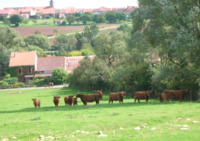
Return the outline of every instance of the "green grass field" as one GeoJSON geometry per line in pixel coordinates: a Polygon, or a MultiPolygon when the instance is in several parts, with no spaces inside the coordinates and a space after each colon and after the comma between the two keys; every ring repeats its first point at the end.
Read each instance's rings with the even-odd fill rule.
{"type": "MultiPolygon", "coordinates": [[[[104,140],[109,141],[113,140],[126,141],[132,140],[147,141],[198,141],[200,138],[200,103],[181,102],[175,101],[168,103],[161,103],[156,99],[151,99],[148,104],[141,100],[141,104],[133,103],[133,98],[125,98],[124,104],[119,104],[118,102],[114,102],[114,104],[108,104],[108,95],[105,93],[103,99],[98,106],[94,103],[89,103],[88,106],[83,106],[82,102],[78,98],[78,105],[74,106],[64,106],[64,96],[70,95],[74,95],[79,91],[70,88],[54,89],[47,88],[45,89],[23,90],[10,90],[0,91],[1,104],[0,107],[0,140],[6,139],[10,140],[31,141],[39,140],[40,135],[43,140],[52,140],[67,141],[65,140],[85,141],[104,140]],[[32,98],[39,98],[41,101],[41,109],[35,109],[33,105],[32,98]],[[61,97],[61,101],[58,108],[55,108],[53,102],[53,96],[60,95],[61,97]],[[106,136],[100,136],[100,132],[106,136]]],[[[91,92],[82,92],[86,94],[91,92]]]]}

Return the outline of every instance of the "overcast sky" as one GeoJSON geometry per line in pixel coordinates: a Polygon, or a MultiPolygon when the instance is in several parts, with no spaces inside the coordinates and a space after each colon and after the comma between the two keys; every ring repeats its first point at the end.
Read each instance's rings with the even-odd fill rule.
{"type": "MultiPolygon", "coordinates": [[[[55,8],[61,9],[60,8],[72,7],[79,8],[94,8],[105,7],[110,8],[119,7],[136,6],[137,6],[138,3],[137,0],[53,0],[54,2],[55,8]]],[[[51,0],[0,0],[0,9],[8,7],[32,7],[45,6],[49,6],[49,1],[51,0]]]]}

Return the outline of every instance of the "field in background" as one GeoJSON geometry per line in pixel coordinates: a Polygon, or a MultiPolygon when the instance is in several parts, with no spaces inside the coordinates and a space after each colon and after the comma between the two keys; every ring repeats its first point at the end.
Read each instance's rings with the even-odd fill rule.
{"type": "MultiPolygon", "coordinates": [[[[78,32],[83,31],[83,30],[86,25],[81,25],[75,26],[71,25],[73,26],[40,26],[24,27],[16,27],[12,29],[14,29],[18,32],[20,36],[27,36],[31,34],[34,34],[35,32],[39,32],[43,35],[48,36],[52,36],[56,34],[63,33],[74,33],[78,32]],[[55,32],[57,29],[57,33],[55,32]]],[[[104,28],[109,30],[110,28],[112,29],[114,27],[116,31],[116,28],[120,25],[118,24],[100,24],[98,25],[99,29],[100,29],[104,28]]],[[[88,24],[87,26],[89,26],[88,24]]]]}
{"type": "MultiPolygon", "coordinates": [[[[133,98],[125,98],[124,104],[119,104],[118,102],[114,102],[114,104],[108,104],[108,95],[105,93],[103,99],[98,106],[94,103],[89,103],[88,106],[83,106],[82,102],[78,99],[78,106],[64,106],[64,96],[69,95],[74,95],[80,91],[68,88],[56,89],[45,88],[47,89],[21,90],[12,90],[0,91],[1,104],[0,107],[0,140],[6,139],[13,140],[35,140],[42,138],[45,140],[54,140],[56,139],[60,141],[73,140],[87,141],[90,140],[120,140],[118,141],[127,140],[156,141],[177,140],[186,141],[190,140],[197,141],[200,137],[200,104],[198,103],[182,102],[175,101],[168,103],[161,103],[156,99],[151,99],[147,105],[143,100],[140,104],[133,104],[133,98]],[[33,98],[39,98],[41,101],[41,109],[35,109],[31,100],[33,98]],[[61,101],[58,108],[55,108],[53,102],[53,96],[60,95],[61,97],[61,101]]],[[[82,92],[85,93],[93,93],[91,92],[82,92]]]]}

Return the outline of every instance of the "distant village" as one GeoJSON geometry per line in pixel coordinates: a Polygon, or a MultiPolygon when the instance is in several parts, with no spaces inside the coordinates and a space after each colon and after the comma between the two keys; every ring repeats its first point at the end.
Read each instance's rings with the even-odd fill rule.
{"type": "Polygon", "coordinates": [[[76,13],[84,13],[89,12],[95,14],[100,14],[105,13],[109,11],[122,12],[126,13],[127,16],[129,16],[132,11],[138,7],[133,6],[129,6],[125,8],[107,8],[103,7],[96,9],[77,9],[73,7],[68,7],[64,9],[57,9],[54,7],[54,3],[53,0],[50,0],[49,5],[45,7],[12,7],[0,9],[0,15],[4,15],[8,18],[9,18],[13,15],[17,15],[16,14],[21,16],[25,19],[30,19],[28,18],[34,17],[39,19],[40,18],[44,18],[50,16],[60,18],[64,18],[67,16],[65,15],[76,13]]]}

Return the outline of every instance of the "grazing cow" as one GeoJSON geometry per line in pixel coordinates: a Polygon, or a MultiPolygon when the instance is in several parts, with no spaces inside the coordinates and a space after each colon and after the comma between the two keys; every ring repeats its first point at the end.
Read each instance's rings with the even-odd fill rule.
{"type": "Polygon", "coordinates": [[[164,93],[157,93],[158,99],[159,97],[160,102],[164,102],[168,101],[169,103],[169,99],[168,96],[164,93]]]}
{"type": "Polygon", "coordinates": [[[80,98],[84,105],[87,105],[87,102],[94,102],[95,100],[96,104],[99,104],[99,100],[102,99],[103,95],[104,94],[100,91],[96,91],[98,92],[94,94],[90,94],[86,95],[88,94],[83,94],[79,93],[75,96],[78,98],[80,98]]]}
{"type": "Polygon", "coordinates": [[[109,105],[111,101],[113,104],[113,101],[119,101],[120,104],[120,102],[123,103],[124,95],[127,93],[125,92],[120,92],[116,93],[110,93],[109,96],[109,105]]]}
{"type": "Polygon", "coordinates": [[[54,83],[53,82],[49,82],[49,87],[53,87],[54,85],[54,83]]]}
{"type": "Polygon", "coordinates": [[[164,92],[167,96],[169,99],[179,99],[180,101],[181,103],[183,99],[184,101],[184,97],[187,95],[190,95],[191,91],[187,90],[164,90],[164,92]]]}
{"type": "Polygon", "coordinates": [[[77,98],[75,96],[71,95],[70,96],[66,96],[64,99],[65,105],[66,107],[67,104],[71,106],[72,105],[77,105],[77,98]]]}
{"type": "Polygon", "coordinates": [[[134,95],[135,100],[134,103],[135,103],[137,99],[140,104],[140,99],[145,99],[146,101],[147,103],[148,101],[151,93],[152,93],[152,89],[151,91],[136,91],[134,95]]]}
{"type": "Polygon", "coordinates": [[[40,101],[41,100],[34,98],[32,100],[35,107],[36,108],[40,108],[40,101]]]}
{"type": "Polygon", "coordinates": [[[55,107],[58,107],[58,105],[60,101],[60,96],[54,96],[53,101],[55,105],[55,107]]]}

